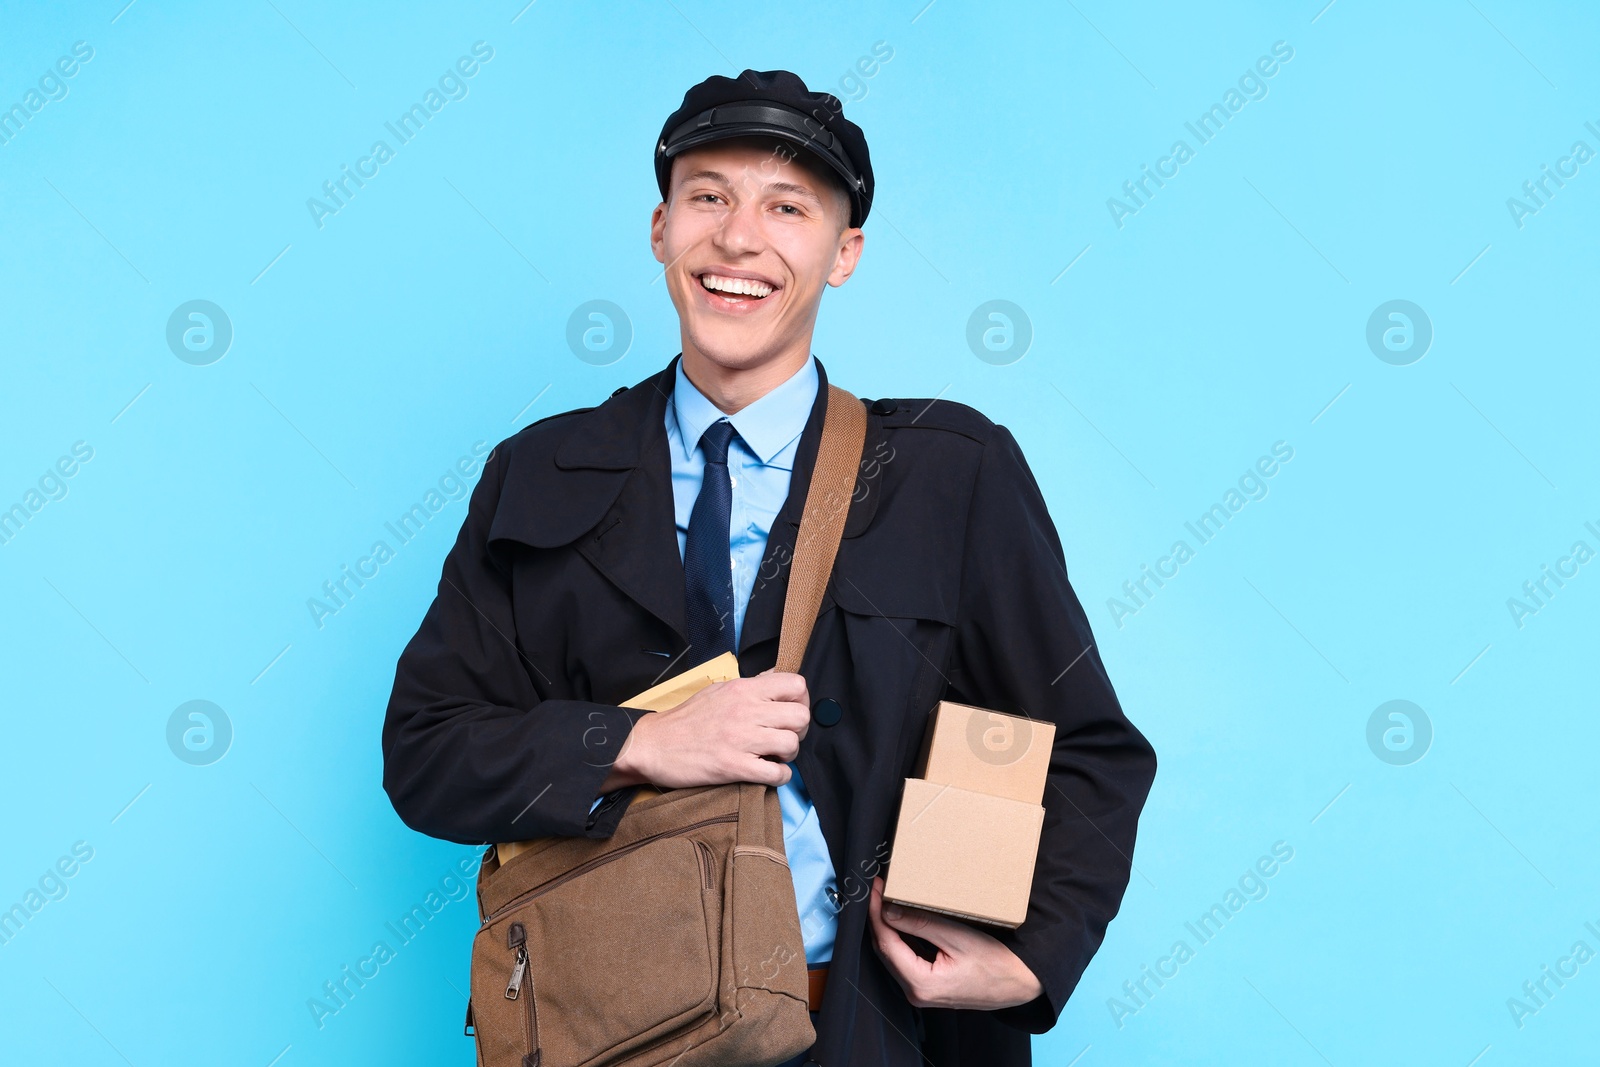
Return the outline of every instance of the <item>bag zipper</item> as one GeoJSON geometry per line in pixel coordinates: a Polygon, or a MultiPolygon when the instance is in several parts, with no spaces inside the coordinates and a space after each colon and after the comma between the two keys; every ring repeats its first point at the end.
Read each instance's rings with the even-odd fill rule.
{"type": "Polygon", "coordinates": [[[521,894],[497,909],[483,920],[480,929],[489,927],[500,918],[531,900],[578,876],[657,840],[686,833],[713,824],[739,821],[738,812],[728,814],[702,820],[651,835],[588,861],[552,879],[521,894]]]}
{"type": "Polygon", "coordinates": [[[520,994],[520,988],[526,974],[528,963],[525,928],[522,923],[512,923],[508,930],[508,947],[516,949],[515,964],[504,993],[506,1000],[517,1000],[520,994]]]}
{"type": "MultiPolygon", "coordinates": [[[[521,987],[527,975],[529,959],[526,945],[527,939],[525,925],[519,922],[512,922],[507,930],[507,946],[516,949],[515,965],[504,993],[506,1000],[516,1000],[520,998],[521,987]]],[[[527,999],[523,1013],[524,1043],[532,1051],[523,1057],[524,1067],[537,1067],[542,1057],[539,1045],[535,999],[531,994],[527,999]]]]}
{"type": "Polygon", "coordinates": [[[713,887],[712,872],[714,860],[710,845],[701,840],[697,839],[693,842],[697,847],[697,851],[699,855],[702,875],[702,890],[709,890],[713,887]]]}

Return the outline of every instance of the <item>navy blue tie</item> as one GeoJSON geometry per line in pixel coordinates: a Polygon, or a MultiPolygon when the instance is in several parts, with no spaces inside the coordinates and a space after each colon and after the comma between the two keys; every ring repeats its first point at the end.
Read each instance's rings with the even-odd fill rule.
{"type": "Polygon", "coordinates": [[[699,442],[706,459],[702,484],[691,512],[684,557],[688,634],[690,642],[689,665],[697,665],[725,651],[734,651],[734,605],[730,553],[731,484],[727,464],[727,448],[736,430],[725,417],[707,428],[699,442]]]}

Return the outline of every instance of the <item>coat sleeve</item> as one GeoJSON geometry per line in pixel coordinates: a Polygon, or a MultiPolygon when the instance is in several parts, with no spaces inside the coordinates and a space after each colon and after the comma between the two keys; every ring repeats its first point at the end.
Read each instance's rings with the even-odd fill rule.
{"type": "Polygon", "coordinates": [[[996,935],[1039,977],[1044,993],[1030,1003],[993,1012],[998,1021],[1032,1034],[1051,1030],[1118,910],[1129,878],[1139,814],[1153,782],[1156,764],[1154,749],[1122,711],[1095,643],[1088,619],[1068,580],[1062,547],[1039,488],[1011,432],[998,425],[984,448],[969,513],[958,622],[950,681],[955,700],[1055,723],[1056,730],[1043,803],[1046,811],[1025,923],[996,935]]]}
{"type": "Polygon", "coordinates": [[[509,576],[490,552],[487,537],[499,499],[512,442],[506,440],[491,455],[470,498],[468,514],[444,562],[436,596],[398,662],[382,735],[384,787],[402,821],[427,835],[466,844],[521,840],[548,835],[609,837],[626,808],[626,792],[618,791],[591,816],[590,808],[638,713],[618,707],[573,700],[541,700],[535,682],[535,668],[518,647],[509,576]]]}

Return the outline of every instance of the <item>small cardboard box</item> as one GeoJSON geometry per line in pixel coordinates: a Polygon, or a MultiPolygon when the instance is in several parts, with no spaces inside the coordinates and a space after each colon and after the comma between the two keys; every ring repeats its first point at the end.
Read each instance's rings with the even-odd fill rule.
{"type": "Polygon", "coordinates": [[[1042,805],[909,777],[905,785],[884,892],[884,899],[1010,929],[1019,926],[1026,917],[1044,812],[1042,805]]]}
{"type": "Polygon", "coordinates": [[[913,775],[927,781],[1035,805],[1042,803],[1056,724],[942,700],[933,711],[913,775]]]}

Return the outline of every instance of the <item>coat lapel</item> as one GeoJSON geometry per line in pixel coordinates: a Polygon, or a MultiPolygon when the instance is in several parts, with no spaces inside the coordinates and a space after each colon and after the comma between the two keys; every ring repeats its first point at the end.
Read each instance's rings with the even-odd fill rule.
{"type": "Polygon", "coordinates": [[[615,399],[633,402],[617,405],[611,420],[588,436],[570,438],[556,457],[560,467],[620,461],[625,450],[635,466],[609,511],[601,518],[592,535],[581,540],[578,550],[617,587],[668,626],[687,644],[687,631],[683,568],[677,545],[668,444],[664,428],[664,415],[676,365],[676,358],[665,369],[615,399]],[[627,449],[611,450],[626,441],[627,449]]]}
{"type": "Polygon", "coordinates": [[[683,569],[677,546],[669,459],[663,421],[677,360],[664,369],[591,410],[576,415],[550,461],[520,468],[514,458],[488,540],[505,539],[543,548],[571,545],[617,588],[674,631],[687,645],[683,569]]]}
{"type": "MultiPolygon", "coordinates": [[[[615,586],[677,634],[684,647],[688,646],[683,566],[677,543],[670,460],[664,422],[679,356],[654,375],[577,417],[555,452],[553,465],[529,469],[512,466],[488,540],[513,540],[540,548],[572,545],[615,586]]],[[[797,446],[788,495],[772,527],[743,621],[739,654],[779,637],[789,567],[820,441],[828,390],[827,373],[818,359],[818,393],[797,446]]],[[[877,507],[877,481],[864,474],[850,505],[843,537],[848,539],[864,531],[877,507]]],[[[882,433],[879,417],[869,414],[866,450],[869,460],[882,433]]]]}

